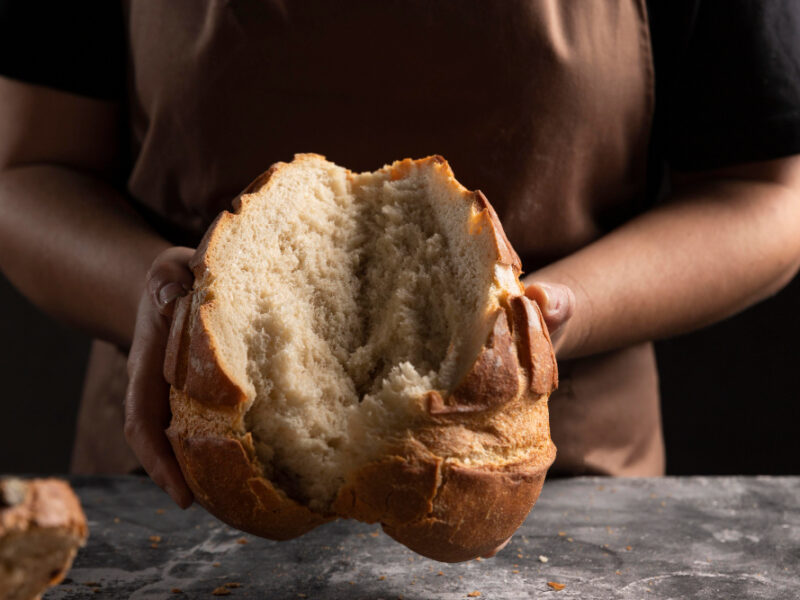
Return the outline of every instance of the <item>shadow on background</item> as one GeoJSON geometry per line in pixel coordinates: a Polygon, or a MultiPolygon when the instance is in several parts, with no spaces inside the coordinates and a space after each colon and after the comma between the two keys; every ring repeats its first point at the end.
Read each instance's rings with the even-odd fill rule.
{"type": "MultiPolygon", "coordinates": [[[[796,432],[800,416],[800,278],[796,279],[778,295],[732,319],[697,333],[657,344],[661,377],[662,399],[669,474],[800,474],[800,435],[796,432]]],[[[4,411],[0,424],[0,472],[66,472],[68,465],[89,342],[85,336],[46,317],[24,299],[0,275],[0,396],[4,411]]]]}
{"type": "Polygon", "coordinates": [[[68,468],[75,424],[90,340],[85,336],[44,315],[17,292],[0,273],[0,387],[0,400],[3,417],[0,421],[0,473],[33,473],[66,472],[68,468]]]}

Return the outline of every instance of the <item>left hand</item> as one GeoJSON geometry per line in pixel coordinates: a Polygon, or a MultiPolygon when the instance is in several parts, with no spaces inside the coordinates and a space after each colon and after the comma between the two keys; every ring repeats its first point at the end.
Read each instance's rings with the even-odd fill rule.
{"type": "Polygon", "coordinates": [[[193,496],[184,478],[165,433],[171,417],[169,402],[169,385],[162,375],[165,353],[175,301],[178,297],[186,294],[192,285],[194,277],[188,265],[195,251],[184,247],[171,247],[157,256],[148,272],[145,287],[141,295],[133,340],[128,360],[129,383],[125,404],[125,438],[145,470],[157,485],[164,489],[180,507],[186,508],[193,502],[193,496]]]}

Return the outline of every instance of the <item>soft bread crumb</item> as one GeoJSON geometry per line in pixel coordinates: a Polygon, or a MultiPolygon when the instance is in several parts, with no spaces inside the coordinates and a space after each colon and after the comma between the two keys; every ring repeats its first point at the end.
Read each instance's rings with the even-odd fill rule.
{"type": "MultiPolygon", "coordinates": [[[[412,424],[420,397],[432,389],[452,389],[488,335],[489,319],[504,291],[497,287],[496,258],[490,226],[473,230],[479,211],[437,166],[405,168],[402,178],[393,178],[392,169],[356,175],[317,156],[302,155],[256,192],[242,197],[240,214],[215,240],[213,279],[200,281],[195,303],[212,300],[215,306],[213,326],[223,361],[250,398],[244,427],[253,434],[256,452],[266,476],[291,496],[319,512],[327,510],[348,473],[379,454],[391,432],[403,432],[412,424]]],[[[478,452],[473,461],[497,459],[478,452]]],[[[512,275],[507,285],[520,285],[512,275]]]]}

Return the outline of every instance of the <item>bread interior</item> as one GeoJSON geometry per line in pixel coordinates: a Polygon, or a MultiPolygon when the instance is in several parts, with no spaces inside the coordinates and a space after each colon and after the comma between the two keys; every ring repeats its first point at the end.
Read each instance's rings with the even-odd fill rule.
{"type": "Polygon", "coordinates": [[[12,531],[0,539],[0,598],[8,600],[26,600],[39,596],[47,587],[60,581],[72,562],[81,541],[67,531],[56,528],[40,528],[34,527],[26,531],[12,531]]]}
{"type": "Polygon", "coordinates": [[[489,231],[473,231],[477,209],[436,162],[412,163],[401,178],[392,179],[392,169],[355,175],[319,157],[308,156],[285,167],[259,191],[244,198],[240,217],[216,239],[214,279],[208,286],[223,318],[215,327],[226,365],[251,399],[243,424],[252,435],[265,475],[295,499],[321,511],[327,510],[348,472],[364,464],[413,423],[426,391],[452,389],[476,355],[488,329],[489,316],[497,305],[493,271],[496,257],[489,231]]]}

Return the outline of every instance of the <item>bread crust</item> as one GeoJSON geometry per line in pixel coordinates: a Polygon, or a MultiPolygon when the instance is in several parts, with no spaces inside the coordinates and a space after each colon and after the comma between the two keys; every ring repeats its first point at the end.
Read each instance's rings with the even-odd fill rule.
{"type": "MultiPolygon", "coordinates": [[[[32,597],[41,594],[47,587],[58,584],[65,576],[79,547],[84,545],[88,536],[87,522],[79,501],[68,483],[55,479],[42,479],[24,480],[9,478],[0,480],[0,545],[9,540],[18,540],[27,536],[47,536],[52,540],[59,539],[59,554],[50,558],[54,563],[49,565],[37,564],[40,573],[28,573],[21,579],[15,579],[12,572],[0,572],[0,588],[8,585],[13,589],[0,589],[12,598],[32,597]],[[12,582],[5,584],[3,580],[5,575],[12,575],[12,582]]],[[[22,560],[26,557],[16,555],[11,560],[22,560]]]]}
{"type": "Polygon", "coordinates": [[[419,554],[443,562],[459,562],[490,553],[512,535],[522,523],[538,497],[544,481],[547,468],[535,461],[530,465],[519,464],[498,469],[486,468],[468,468],[456,465],[448,465],[442,469],[442,482],[430,513],[413,521],[394,523],[387,521],[382,524],[386,533],[419,554]]]}
{"type": "MultiPolygon", "coordinates": [[[[415,168],[431,168],[475,208],[470,231],[477,236],[489,228],[493,241],[495,265],[514,274],[497,283],[506,294],[492,316],[482,348],[452,390],[431,390],[419,398],[418,423],[400,439],[388,440],[382,456],[350,473],[326,515],[311,510],[266,478],[242,420],[247,395],[221,363],[207,315],[215,301],[209,292],[197,288],[177,305],[163,373],[172,386],[171,401],[173,420],[167,433],[187,481],[199,503],[221,519],[242,530],[273,539],[293,538],[333,518],[341,517],[381,523],[388,534],[424,556],[452,563],[490,552],[513,533],[533,506],[555,453],[547,418],[547,397],[557,384],[557,370],[552,346],[538,307],[526,297],[518,279],[522,264],[504,234],[497,215],[483,194],[467,190],[457,182],[445,159],[435,156],[415,161],[407,159],[384,168],[392,180],[402,178],[415,168]],[[476,444],[508,451],[510,458],[501,464],[485,464],[468,453],[476,444]]],[[[236,215],[224,212],[205,236],[191,265],[197,278],[215,270],[214,247],[221,228],[229,227],[236,215]]],[[[288,164],[279,163],[257,178],[233,203],[237,212],[248,202],[248,193],[265,193],[288,164]]],[[[297,155],[295,162],[320,159],[319,155],[297,155]]]]}
{"type": "Polygon", "coordinates": [[[520,383],[519,372],[519,365],[516,348],[517,344],[512,335],[506,312],[502,309],[495,312],[493,326],[478,356],[466,374],[460,381],[446,400],[435,390],[426,394],[428,413],[432,415],[483,411],[503,405],[518,395],[520,383]]]}
{"type": "Polygon", "coordinates": [[[549,394],[558,387],[558,373],[554,350],[550,338],[549,333],[542,314],[537,304],[526,296],[522,295],[510,298],[509,302],[512,310],[515,329],[521,338],[520,347],[524,350],[521,354],[523,365],[528,369],[529,390],[535,394],[549,394]]]}
{"type": "MultiPolygon", "coordinates": [[[[243,439],[205,434],[191,434],[181,428],[180,424],[174,423],[166,431],[187,482],[195,495],[195,499],[211,513],[238,529],[263,537],[275,540],[284,540],[297,537],[332,518],[314,512],[292,500],[274,487],[257,466],[251,438],[248,433],[243,439]]],[[[173,403],[191,401],[183,392],[173,391],[173,403]]]]}
{"type": "Polygon", "coordinates": [[[79,501],[67,482],[55,479],[37,479],[24,481],[12,478],[0,480],[0,537],[14,531],[21,531],[33,528],[58,528],[83,541],[89,536],[87,522],[79,501]],[[9,491],[13,485],[14,491],[9,491]]]}

